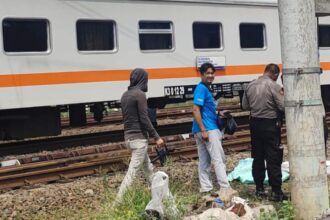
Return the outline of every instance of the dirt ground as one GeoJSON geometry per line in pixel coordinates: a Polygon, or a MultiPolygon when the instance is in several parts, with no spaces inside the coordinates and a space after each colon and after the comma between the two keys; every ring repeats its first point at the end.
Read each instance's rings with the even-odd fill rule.
{"type": "MultiPolygon", "coordinates": [[[[104,174],[76,179],[71,182],[65,183],[57,183],[41,185],[37,188],[31,189],[21,189],[5,192],[0,195],[0,211],[1,209],[0,219],[64,219],[69,215],[73,219],[79,219],[91,212],[97,211],[100,207],[104,198],[105,184],[111,190],[115,191],[120,184],[125,172],[121,172],[114,176],[107,176],[104,174]]],[[[166,172],[175,171],[176,178],[180,178],[180,182],[184,182],[195,185],[190,187],[198,188],[198,180],[196,175],[197,169],[197,161],[190,162],[174,162],[169,167],[158,168],[166,172]]],[[[232,170],[236,165],[238,160],[249,156],[249,152],[231,154],[227,156],[227,165],[228,171],[232,170]]]]}
{"type": "MultiPolygon", "coordinates": [[[[105,193],[105,189],[115,192],[123,179],[125,172],[120,172],[115,175],[110,176],[105,174],[100,173],[99,175],[86,177],[73,180],[72,182],[41,185],[37,188],[31,189],[21,189],[5,192],[0,195],[0,219],[80,219],[84,219],[92,213],[96,212],[101,208],[105,193]]],[[[157,169],[167,172],[175,178],[180,178],[180,182],[182,182],[197,190],[199,188],[197,172],[198,161],[182,162],[175,162],[165,167],[157,169]]],[[[234,153],[227,155],[227,172],[232,171],[237,164],[239,160],[250,157],[250,151],[234,153]]],[[[232,182],[232,187],[239,191],[240,197],[244,198],[253,199],[254,189],[254,185],[244,185],[236,182],[232,182]]],[[[288,182],[283,184],[284,192],[288,192],[288,182]]],[[[263,204],[270,204],[266,201],[258,201],[263,204]]],[[[189,214],[195,214],[192,209],[189,214]]]]}

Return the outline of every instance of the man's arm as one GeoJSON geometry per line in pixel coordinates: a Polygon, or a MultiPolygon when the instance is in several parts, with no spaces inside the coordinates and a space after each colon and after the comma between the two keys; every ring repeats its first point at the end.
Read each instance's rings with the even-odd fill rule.
{"type": "Polygon", "coordinates": [[[204,124],[203,124],[201,115],[200,110],[201,107],[197,105],[194,104],[193,107],[193,114],[194,118],[198,125],[201,131],[205,131],[205,129],[204,124]]]}
{"type": "Polygon", "coordinates": [[[249,102],[247,96],[247,90],[245,90],[243,96],[242,105],[242,109],[245,110],[250,110],[250,107],[249,102]]]}
{"type": "Polygon", "coordinates": [[[208,140],[208,135],[204,125],[202,119],[201,115],[200,110],[201,107],[195,104],[193,106],[193,116],[201,131],[202,137],[204,141],[208,141],[209,139],[208,140]]]}
{"type": "Polygon", "coordinates": [[[276,106],[277,107],[279,111],[284,112],[284,95],[282,91],[282,87],[280,85],[276,84],[275,85],[272,89],[272,93],[276,106]]]}
{"type": "Polygon", "coordinates": [[[152,124],[148,116],[147,105],[147,100],[145,94],[141,92],[137,94],[137,106],[140,119],[140,122],[145,129],[146,129],[150,136],[156,138],[156,140],[160,138],[160,137],[155,129],[152,124]]]}

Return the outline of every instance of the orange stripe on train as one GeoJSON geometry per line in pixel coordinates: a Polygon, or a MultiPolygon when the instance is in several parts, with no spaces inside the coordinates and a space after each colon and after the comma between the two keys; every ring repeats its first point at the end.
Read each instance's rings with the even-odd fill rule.
{"type": "MultiPolygon", "coordinates": [[[[36,73],[8,75],[0,75],[0,87],[18,87],[25,86],[48,85],[60,84],[83,83],[99,82],[118,81],[128,80],[131,70],[102,70],[98,71],[85,71],[63,72],[36,73]]],[[[161,79],[178,78],[199,77],[199,73],[195,67],[184,67],[182,68],[170,68],[150,69],[146,69],[149,73],[149,79],[161,79]]],[[[216,76],[227,75],[255,74],[262,73],[265,67],[265,64],[258,65],[227,66],[224,70],[219,70],[216,72],[216,76]]],[[[321,63],[322,68],[325,70],[330,70],[330,63],[321,63]]]]}

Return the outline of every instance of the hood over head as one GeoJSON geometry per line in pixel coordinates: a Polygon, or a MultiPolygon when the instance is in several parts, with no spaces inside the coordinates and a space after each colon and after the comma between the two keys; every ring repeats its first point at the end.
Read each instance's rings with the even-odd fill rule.
{"type": "Polygon", "coordinates": [[[143,92],[147,92],[148,90],[148,74],[144,69],[140,68],[136,68],[131,72],[130,79],[130,86],[128,87],[129,91],[131,89],[139,89],[143,91],[143,92]]]}

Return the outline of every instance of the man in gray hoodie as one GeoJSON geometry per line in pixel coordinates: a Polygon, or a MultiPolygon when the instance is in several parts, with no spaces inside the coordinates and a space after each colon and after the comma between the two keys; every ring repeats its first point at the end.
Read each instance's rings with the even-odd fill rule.
{"type": "Polygon", "coordinates": [[[135,69],[131,72],[130,81],[130,85],[127,91],[122,95],[121,102],[124,126],[124,133],[126,145],[131,152],[132,155],[128,170],[124,179],[119,189],[115,203],[121,202],[124,195],[128,188],[132,183],[136,175],[140,168],[144,169],[146,178],[147,178],[151,184],[151,177],[153,173],[153,166],[151,163],[147,152],[149,135],[155,138],[158,146],[162,145],[165,142],[160,137],[150,121],[148,116],[147,101],[145,93],[148,89],[147,82],[148,84],[148,73],[143,69],[135,69]]]}

